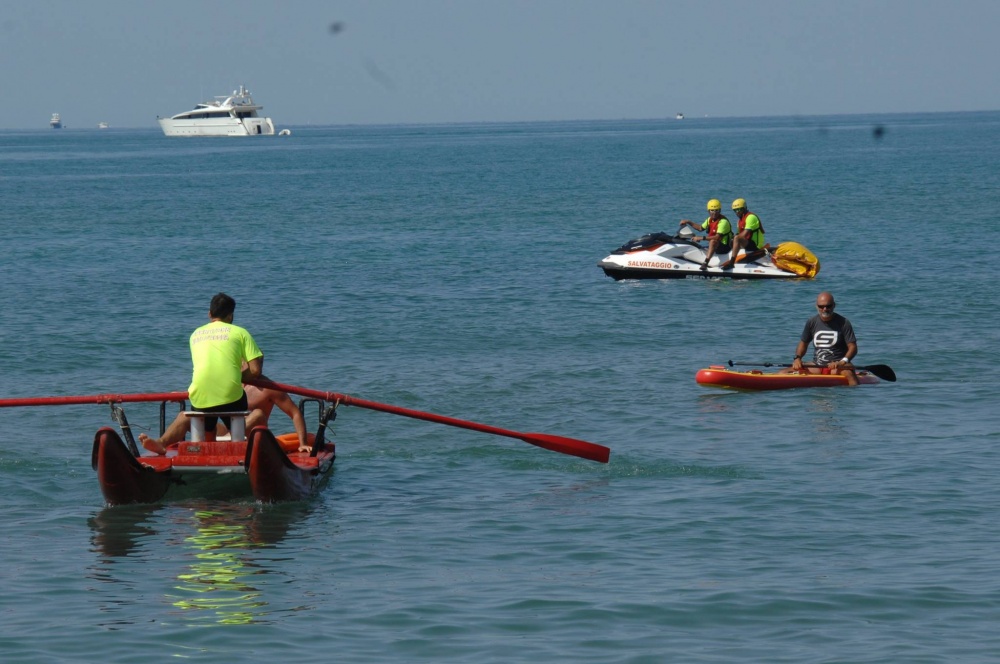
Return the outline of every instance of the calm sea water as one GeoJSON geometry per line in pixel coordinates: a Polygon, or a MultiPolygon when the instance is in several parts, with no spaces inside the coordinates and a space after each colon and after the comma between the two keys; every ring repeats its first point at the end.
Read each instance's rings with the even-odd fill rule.
{"type": "MultiPolygon", "coordinates": [[[[985,222],[1000,186],[1000,113],[376,127],[302,127],[286,139],[167,139],[154,130],[0,132],[0,377],[0,398],[182,390],[189,380],[188,334],[205,321],[209,298],[222,289],[237,298],[236,321],[255,334],[272,379],[522,431],[563,434],[612,446],[608,466],[536,449],[523,442],[354,408],[342,409],[334,430],[339,454],[332,480],[311,503],[262,507],[242,498],[106,509],[89,461],[93,433],[110,422],[107,406],[0,409],[0,651],[9,662],[268,661],[327,662],[977,662],[997,659],[1000,612],[1000,399],[981,362],[1000,344],[994,223],[985,222]],[[769,241],[798,240],[820,256],[823,272],[812,282],[611,281],[595,263],[627,239],[704,217],[704,202],[745,197],[764,221],[769,241]],[[900,381],[857,389],[752,394],[708,390],[693,383],[697,368],[727,361],[788,362],[817,292],[830,289],[859,334],[860,362],[891,364],[900,381]]],[[[157,427],[156,407],[140,404],[125,409],[136,429],[157,427]]]]}

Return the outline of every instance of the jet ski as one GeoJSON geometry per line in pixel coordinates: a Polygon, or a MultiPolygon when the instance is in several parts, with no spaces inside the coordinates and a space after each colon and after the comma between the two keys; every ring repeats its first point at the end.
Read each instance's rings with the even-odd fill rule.
{"type": "Polygon", "coordinates": [[[748,255],[741,250],[734,266],[728,270],[721,267],[730,258],[729,254],[714,255],[707,266],[703,265],[708,248],[691,239],[696,234],[688,227],[682,227],[675,236],[664,232],[651,233],[627,242],[598,263],[606,275],[616,280],[629,279],[713,278],[746,279],[782,279],[813,278],[819,273],[820,261],[806,247],[794,242],[781,243],[775,250],[769,245],[748,255]]]}

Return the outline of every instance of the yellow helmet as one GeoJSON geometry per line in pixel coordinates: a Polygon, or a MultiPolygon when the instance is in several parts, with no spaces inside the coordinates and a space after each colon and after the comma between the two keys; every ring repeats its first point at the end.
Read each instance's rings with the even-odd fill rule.
{"type": "Polygon", "coordinates": [[[746,202],[744,198],[738,198],[732,202],[732,207],[733,211],[746,208],[746,202]]]}
{"type": "Polygon", "coordinates": [[[707,204],[707,211],[721,211],[721,202],[717,199],[710,199],[707,204]]]}

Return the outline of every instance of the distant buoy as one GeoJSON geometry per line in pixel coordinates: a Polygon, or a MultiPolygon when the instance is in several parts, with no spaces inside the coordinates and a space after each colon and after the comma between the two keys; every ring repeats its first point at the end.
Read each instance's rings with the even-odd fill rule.
{"type": "Polygon", "coordinates": [[[281,136],[290,136],[292,132],[288,129],[284,129],[280,131],[278,135],[281,136]]]}

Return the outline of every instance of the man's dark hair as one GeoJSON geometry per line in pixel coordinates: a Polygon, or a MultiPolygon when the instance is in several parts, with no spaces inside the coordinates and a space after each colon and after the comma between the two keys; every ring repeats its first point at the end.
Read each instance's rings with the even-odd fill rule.
{"type": "Polygon", "coordinates": [[[236,303],[234,299],[226,294],[220,292],[212,298],[210,306],[210,317],[214,319],[222,319],[232,315],[235,309],[236,303]]]}

